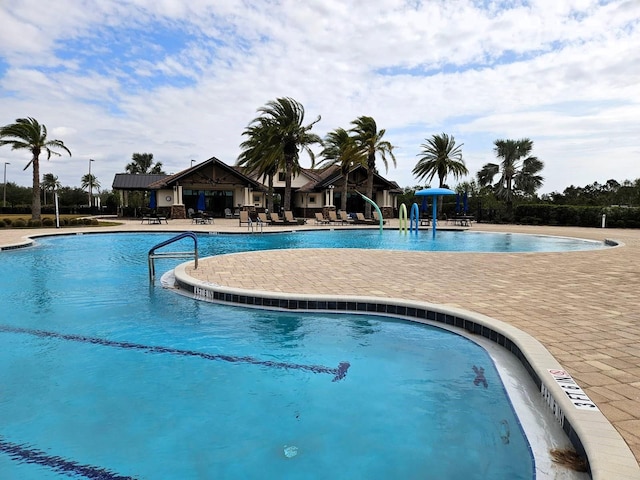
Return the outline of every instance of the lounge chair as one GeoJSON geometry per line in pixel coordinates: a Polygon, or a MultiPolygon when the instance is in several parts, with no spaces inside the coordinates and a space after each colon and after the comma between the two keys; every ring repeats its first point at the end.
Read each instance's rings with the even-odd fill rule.
{"type": "Polygon", "coordinates": [[[300,224],[300,223],[293,215],[292,211],[285,211],[284,214],[284,219],[285,223],[290,224],[300,224]]]}
{"type": "Polygon", "coordinates": [[[240,210],[239,223],[240,227],[244,224],[250,225],[252,222],[251,218],[249,216],[249,212],[245,210],[241,211],[240,210]]]}
{"type": "MultiPolygon", "coordinates": [[[[375,223],[378,223],[379,225],[380,217],[377,211],[374,210],[372,213],[373,217],[375,221],[375,223]]],[[[386,224],[387,222],[387,221],[383,219],[383,224],[386,224]]]]}
{"type": "Polygon", "coordinates": [[[367,219],[365,218],[363,213],[359,212],[356,215],[355,223],[360,224],[373,224],[378,223],[373,219],[367,219]]]}
{"type": "Polygon", "coordinates": [[[274,224],[283,224],[285,223],[284,220],[279,217],[278,213],[274,212],[272,212],[271,214],[270,212],[271,223],[274,224]]]}
{"type": "Polygon", "coordinates": [[[342,220],[338,219],[337,216],[336,212],[333,210],[329,210],[328,215],[329,213],[329,222],[333,224],[334,223],[338,223],[343,224],[342,220]]]}
{"type": "Polygon", "coordinates": [[[340,211],[340,219],[344,225],[345,224],[354,223],[354,221],[349,215],[346,211],[340,211]]]}
{"type": "Polygon", "coordinates": [[[318,225],[325,225],[330,224],[330,220],[324,218],[323,214],[319,212],[315,213],[315,224],[318,225]]]}
{"type": "Polygon", "coordinates": [[[257,215],[258,221],[264,225],[269,225],[271,224],[271,220],[268,217],[266,213],[258,213],[257,215]]]}

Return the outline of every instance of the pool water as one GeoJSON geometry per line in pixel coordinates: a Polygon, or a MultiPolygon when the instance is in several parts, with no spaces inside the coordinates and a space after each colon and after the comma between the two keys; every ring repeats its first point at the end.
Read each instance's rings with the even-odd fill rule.
{"type": "MultiPolygon", "coordinates": [[[[357,478],[378,479],[396,478],[534,479],[532,453],[490,357],[482,348],[467,339],[433,327],[371,316],[266,312],[204,303],[149,285],[145,252],[168,235],[116,234],[42,239],[36,248],[2,252],[0,348],[0,478],[40,479],[47,478],[357,478]]],[[[201,236],[202,250],[213,252],[247,248],[246,236],[201,236]]],[[[294,234],[285,243],[293,244],[301,235],[294,234]]],[[[161,267],[171,269],[172,261],[164,260],[161,267]]],[[[260,242],[277,236],[263,235],[260,242]]]]}
{"type": "MultiPolygon", "coordinates": [[[[246,235],[220,234],[220,241],[206,242],[201,256],[238,251],[291,248],[355,248],[424,251],[442,251],[503,253],[528,252],[555,252],[602,249],[609,247],[603,242],[573,238],[537,235],[462,231],[438,231],[434,239],[431,233],[424,231],[407,233],[394,230],[385,230],[361,229],[355,230],[340,229],[336,230],[298,231],[279,233],[246,235]]],[[[268,232],[269,228],[264,228],[262,232],[268,232]]]]}

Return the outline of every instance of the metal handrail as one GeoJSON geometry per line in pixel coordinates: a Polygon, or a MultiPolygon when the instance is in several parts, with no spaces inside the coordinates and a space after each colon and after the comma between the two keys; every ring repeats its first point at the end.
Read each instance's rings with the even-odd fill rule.
{"type": "Polygon", "coordinates": [[[155,265],[154,260],[157,258],[186,258],[193,257],[194,259],[196,270],[198,267],[198,248],[197,235],[192,232],[184,232],[158,244],[151,248],[148,253],[149,277],[151,283],[155,280],[155,265]],[[160,248],[180,240],[187,237],[192,238],[194,242],[194,252],[166,252],[156,253],[156,250],[160,248]]]}

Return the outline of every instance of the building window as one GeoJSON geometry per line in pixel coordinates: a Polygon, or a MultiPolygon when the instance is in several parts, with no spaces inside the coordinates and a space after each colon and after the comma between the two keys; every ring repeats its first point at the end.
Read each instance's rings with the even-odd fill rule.
{"type": "Polygon", "coordinates": [[[285,181],[286,173],[284,172],[278,172],[278,180],[279,182],[283,182],[285,181]]]}
{"type": "Polygon", "coordinates": [[[309,198],[309,203],[315,204],[316,203],[316,199],[315,195],[310,195],[309,198]]]}

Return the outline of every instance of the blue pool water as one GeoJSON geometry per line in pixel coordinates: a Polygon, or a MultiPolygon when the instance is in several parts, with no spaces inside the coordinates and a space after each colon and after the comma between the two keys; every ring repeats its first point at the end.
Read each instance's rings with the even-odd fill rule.
{"type": "Polygon", "coordinates": [[[407,233],[390,230],[339,230],[301,231],[275,234],[235,235],[221,235],[222,241],[209,243],[213,250],[203,252],[203,256],[225,252],[285,248],[356,248],[425,251],[490,252],[560,252],[609,248],[602,242],[572,238],[536,235],[461,231],[439,231],[434,239],[430,232],[407,233]]]}
{"type": "MultiPolygon", "coordinates": [[[[490,357],[476,344],[441,329],[371,316],[279,313],[202,303],[149,285],[146,258],[148,248],[171,235],[115,234],[42,239],[35,248],[0,252],[2,305],[0,333],[0,478],[38,479],[55,478],[230,478],[397,478],[534,479],[532,454],[490,357]]],[[[275,235],[248,236],[201,236],[201,249],[209,253],[273,247],[275,235]]],[[[290,247],[304,237],[294,233],[279,239],[290,247]]],[[[176,262],[165,260],[161,269],[170,269],[176,262]]]]}

